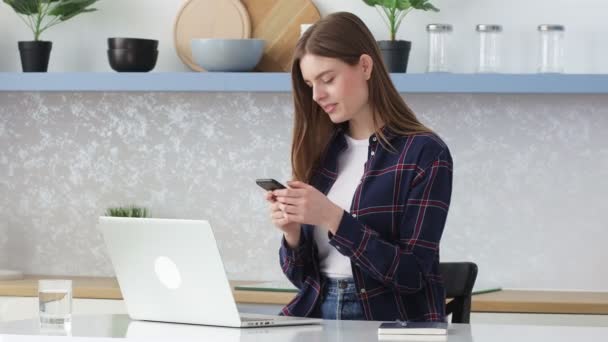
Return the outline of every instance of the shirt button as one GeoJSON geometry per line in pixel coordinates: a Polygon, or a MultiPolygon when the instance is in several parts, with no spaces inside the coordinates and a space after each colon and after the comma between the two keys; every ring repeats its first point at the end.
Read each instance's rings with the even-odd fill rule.
{"type": "Polygon", "coordinates": [[[340,250],[340,246],[336,246],[336,249],[340,250]]]}
{"type": "Polygon", "coordinates": [[[363,289],[360,289],[360,293],[365,293],[366,292],[365,288],[361,288],[363,289]]]}
{"type": "Polygon", "coordinates": [[[356,214],[352,214],[352,217],[355,218],[358,216],[356,214]]]}
{"type": "Polygon", "coordinates": [[[374,136],[372,139],[374,142],[377,141],[377,138],[374,136]]]}
{"type": "Polygon", "coordinates": [[[371,155],[374,156],[375,155],[375,151],[371,151],[371,155]]]}

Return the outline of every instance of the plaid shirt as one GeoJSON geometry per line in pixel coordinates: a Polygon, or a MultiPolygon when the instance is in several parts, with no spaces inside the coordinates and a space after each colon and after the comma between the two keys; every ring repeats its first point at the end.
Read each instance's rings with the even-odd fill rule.
{"type": "MultiPolygon", "coordinates": [[[[350,211],[344,212],[336,235],[329,233],[330,243],[342,254],[350,258],[353,276],[366,319],[381,321],[405,320],[412,321],[445,321],[445,291],[438,267],[439,261],[439,244],[448,212],[452,186],[452,160],[448,148],[437,135],[430,133],[401,136],[384,127],[383,132],[397,152],[392,152],[382,146],[374,134],[369,139],[368,160],[365,165],[363,177],[355,192],[350,211]]],[[[289,248],[284,238],[280,250],[280,260],[283,272],[299,290],[295,298],[282,310],[281,314],[289,316],[315,316],[323,285],[312,225],[302,225],[300,243],[295,249],[289,248]]],[[[326,195],[337,178],[337,156],[347,147],[343,129],[337,129],[319,166],[314,173],[310,184],[326,195]]]]}

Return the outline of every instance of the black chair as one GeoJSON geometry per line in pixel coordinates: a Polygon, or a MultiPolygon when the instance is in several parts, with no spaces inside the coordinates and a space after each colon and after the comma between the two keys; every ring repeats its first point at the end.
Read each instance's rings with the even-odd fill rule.
{"type": "Polygon", "coordinates": [[[471,302],[472,292],[478,272],[478,268],[476,264],[472,262],[444,262],[439,264],[439,271],[443,279],[446,292],[446,297],[451,300],[446,305],[446,316],[452,314],[451,323],[470,323],[471,302]]]}

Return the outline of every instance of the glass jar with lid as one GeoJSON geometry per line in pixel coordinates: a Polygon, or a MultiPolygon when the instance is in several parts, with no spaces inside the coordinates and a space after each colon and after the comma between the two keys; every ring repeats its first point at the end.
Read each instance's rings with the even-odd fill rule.
{"type": "Polygon", "coordinates": [[[479,42],[477,73],[496,73],[501,71],[501,63],[502,47],[501,38],[502,26],[493,24],[479,24],[475,27],[478,34],[479,42]]]}
{"type": "Polygon", "coordinates": [[[564,46],[565,28],[563,25],[543,24],[538,26],[539,36],[539,47],[540,61],[538,69],[539,73],[564,73],[564,46]]]}
{"type": "Polygon", "coordinates": [[[450,72],[449,59],[449,45],[451,33],[453,29],[451,24],[429,24],[426,28],[428,35],[429,50],[428,51],[428,61],[427,72],[450,72]]]}

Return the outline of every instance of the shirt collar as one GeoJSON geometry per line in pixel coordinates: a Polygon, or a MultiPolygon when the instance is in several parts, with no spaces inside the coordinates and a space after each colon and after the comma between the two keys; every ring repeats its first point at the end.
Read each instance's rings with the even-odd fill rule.
{"type": "MultiPolygon", "coordinates": [[[[346,141],[344,137],[346,133],[347,129],[347,124],[341,124],[337,126],[337,127],[331,140],[332,145],[336,143],[340,144],[340,149],[337,151],[339,152],[346,147],[346,141]]],[[[386,138],[389,142],[396,138],[399,134],[397,133],[387,125],[385,125],[379,130],[386,138]]],[[[369,141],[370,145],[380,139],[375,132],[369,137],[369,141]],[[376,140],[373,139],[376,138],[376,140]]]]}
{"type": "MultiPolygon", "coordinates": [[[[345,136],[347,128],[347,123],[344,124],[339,124],[335,130],[322,160],[321,168],[322,167],[332,172],[337,172],[337,165],[338,155],[348,147],[345,136]]],[[[398,137],[398,134],[386,125],[381,128],[382,135],[383,134],[389,142],[398,137]]],[[[374,132],[369,138],[369,145],[372,146],[379,142],[380,140],[374,132]]]]}

